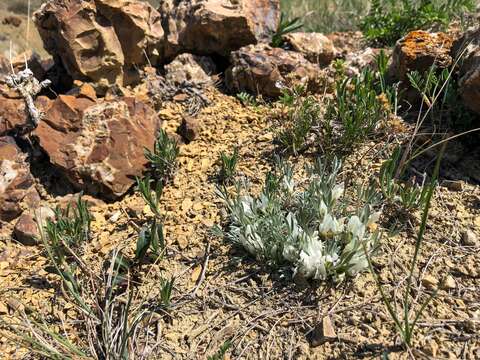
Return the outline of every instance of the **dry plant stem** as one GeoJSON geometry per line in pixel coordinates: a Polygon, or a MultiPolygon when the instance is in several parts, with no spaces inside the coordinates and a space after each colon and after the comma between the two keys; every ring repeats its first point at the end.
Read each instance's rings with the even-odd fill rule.
{"type": "Polygon", "coordinates": [[[27,66],[25,69],[17,74],[12,73],[6,80],[7,85],[11,88],[19,92],[23,98],[25,102],[31,124],[35,129],[38,125],[43,115],[35,106],[34,99],[44,88],[50,87],[51,83],[50,79],[39,82],[35,77],[32,71],[27,66]]]}

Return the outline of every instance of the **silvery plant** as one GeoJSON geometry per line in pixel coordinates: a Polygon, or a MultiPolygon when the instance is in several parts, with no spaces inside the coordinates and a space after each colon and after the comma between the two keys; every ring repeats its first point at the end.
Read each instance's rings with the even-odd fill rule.
{"type": "Polygon", "coordinates": [[[355,211],[348,211],[344,194],[344,186],[337,179],[341,164],[337,160],[328,169],[319,159],[314,165],[307,168],[307,179],[297,184],[294,179],[292,165],[278,161],[276,170],[267,175],[263,188],[259,195],[249,195],[249,185],[244,181],[236,181],[235,190],[229,192],[226,187],[218,188],[218,193],[225,203],[229,214],[229,225],[225,233],[228,240],[242,247],[259,260],[273,267],[290,266],[295,274],[309,279],[341,281],[347,276],[353,276],[368,267],[367,255],[371,254],[377,247],[379,236],[375,223],[380,216],[380,212],[373,212],[371,204],[364,204],[355,211]]]}

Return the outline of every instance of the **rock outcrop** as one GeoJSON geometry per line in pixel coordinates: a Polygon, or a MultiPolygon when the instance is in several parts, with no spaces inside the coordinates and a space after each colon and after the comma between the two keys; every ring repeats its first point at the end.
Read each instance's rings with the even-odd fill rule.
{"type": "Polygon", "coordinates": [[[0,95],[0,137],[4,136],[8,134],[20,131],[27,125],[27,115],[25,107],[25,102],[20,99],[12,99],[6,98],[0,95]]]}
{"type": "Polygon", "coordinates": [[[44,43],[45,48],[54,58],[56,63],[62,64],[71,76],[75,79],[126,85],[134,79],[129,72],[135,72],[135,67],[158,62],[164,39],[164,34],[160,15],[152,6],[145,2],[132,0],[57,0],[47,2],[34,15],[35,23],[44,43]]]}
{"type": "Polygon", "coordinates": [[[452,63],[451,49],[453,44],[453,40],[452,36],[441,32],[435,33],[431,33],[419,30],[411,32],[397,42],[396,46],[393,53],[390,74],[392,78],[402,81],[406,80],[408,73],[415,70],[421,72],[427,71],[432,65],[436,65],[440,69],[450,66],[452,63]]]}
{"type": "Polygon", "coordinates": [[[276,31],[280,18],[280,0],[239,0],[235,1],[225,0],[166,0],[161,3],[159,10],[162,14],[166,37],[166,57],[171,59],[181,52],[187,52],[202,55],[210,55],[215,54],[226,56],[243,46],[267,40],[276,31]]]}
{"type": "Polygon", "coordinates": [[[307,60],[299,53],[278,48],[273,48],[265,44],[245,46],[239,50],[232,53],[231,58],[231,67],[227,70],[225,79],[227,87],[234,92],[239,92],[246,91],[255,94],[273,98],[280,96],[281,92],[283,86],[287,86],[301,84],[313,91],[318,90],[318,80],[321,74],[320,68],[307,60]]]}
{"type": "Polygon", "coordinates": [[[336,51],[332,41],[324,35],[320,33],[312,33],[298,32],[296,33],[291,33],[284,36],[285,41],[288,49],[299,52],[304,55],[306,59],[313,63],[323,66],[328,66],[335,57],[336,51]]]}
{"type": "Polygon", "coordinates": [[[0,221],[10,221],[22,214],[22,204],[24,201],[27,207],[36,205],[40,200],[38,193],[34,185],[34,180],[30,172],[30,167],[26,159],[26,154],[23,153],[16,144],[13,138],[9,137],[0,137],[0,221]]]}
{"type": "Polygon", "coordinates": [[[471,110],[479,114],[480,114],[480,28],[476,28],[468,31],[459,39],[456,42],[454,46],[454,57],[462,57],[461,65],[459,71],[459,92],[465,105],[471,110]]]}
{"type": "Polygon", "coordinates": [[[49,157],[51,163],[62,171],[76,189],[111,200],[124,195],[135,181],[135,177],[142,174],[145,164],[144,149],[153,147],[157,131],[160,126],[160,121],[153,109],[132,97],[122,97],[111,100],[93,100],[83,96],[61,95],[52,102],[44,98],[38,100],[44,102],[43,107],[45,117],[34,133],[38,139],[40,146],[49,157]]]}
{"type": "Polygon", "coordinates": [[[186,82],[196,84],[207,84],[212,82],[210,75],[216,72],[216,65],[210,57],[194,55],[185,53],[178,56],[169,64],[165,66],[165,73],[166,71],[165,79],[171,83],[171,84],[180,85],[186,82]]]}

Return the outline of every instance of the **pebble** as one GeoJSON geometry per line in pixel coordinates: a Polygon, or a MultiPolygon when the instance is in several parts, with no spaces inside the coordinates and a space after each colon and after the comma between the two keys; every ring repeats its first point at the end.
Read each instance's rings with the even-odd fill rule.
{"type": "Polygon", "coordinates": [[[331,318],[327,316],[322,319],[321,324],[318,324],[313,331],[311,335],[310,343],[312,347],[316,347],[328,342],[332,342],[337,340],[337,335],[333,326],[331,318]]]}
{"type": "Polygon", "coordinates": [[[422,280],[422,285],[428,289],[432,290],[436,288],[438,284],[438,279],[431,275],[426,275],[422,280]]]}
{"type": "Polygon", "coordinates": [[[462,235],[462,244],[465,246],[473,246],[477,247],[480,246],[477,235],[471,230],[466,230],[462,235]]]}
{"type": "Polygon", "coordinates": [[[441,285],[442,289],[447,290],[455,289],[456,287],[456,283],[454,278],[450,275],[449,275],[443,280],[441,285]]]}

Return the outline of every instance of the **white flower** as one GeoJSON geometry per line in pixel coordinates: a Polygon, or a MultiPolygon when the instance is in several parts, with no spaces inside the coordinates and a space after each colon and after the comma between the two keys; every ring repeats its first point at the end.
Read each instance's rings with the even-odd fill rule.
{"type": "Polygon", "coordinates": [[[327,214],[328,210],[326,205],[322,199],[320,202],[320,206],[319,213],[321,217],[323,217],[327,214]]]}
{"type": "Polygon", "coordinates": [[[289,195],[293,194],[295,185],[295,182],[292,177],[289,177],[285,176],[282,181],[284,189],[288,192],[289,195]]]}
{"type": "Polygon", "coordinates": [[[354,215],[350,219],[347,225],[348,230],[354,237],[362,240],[365,234],[365,225],[363,224],[358,216],[354,215]]]}
{"type": "Polygon", "coordinates": [[[312,241],[308,241],[300,253],[300,258],[297,264],[296,271],[302,275],[307,278],[321,279],[325,279],[327,275],[326,272],[325,263],[323,253],[323,243],[317,239],[312,241]]]}
{"type": "Polygon", "coordinates": [[[373,225],[379,220],[381,214],[382,213],[378,211],[371,214],[366,225],[367,227],[371,227],[373,225]]]}
{"type": "Polygon", "coordinates": [[[319,227],[319,232],[324,236],[326,236],[339,233],[343,230],[343,224],[335,218],[330,214],[326,214],[322,222],[319,227]]]}
{"type": "Polygon", "coordinates": [[[344,185],[342,184],[336,184],[332,190],[332,198],[335,202],[336,201],[343,195],[344,191],[344,185]]]}
{"type": "Polygon", "coordinates": [[[296,248],[290,244],[288,244],[284,246],[283,251],[283,257],[288,261],[293,262],[291,263],[296,263],[298,259],[298,252],[296,248]]]}

